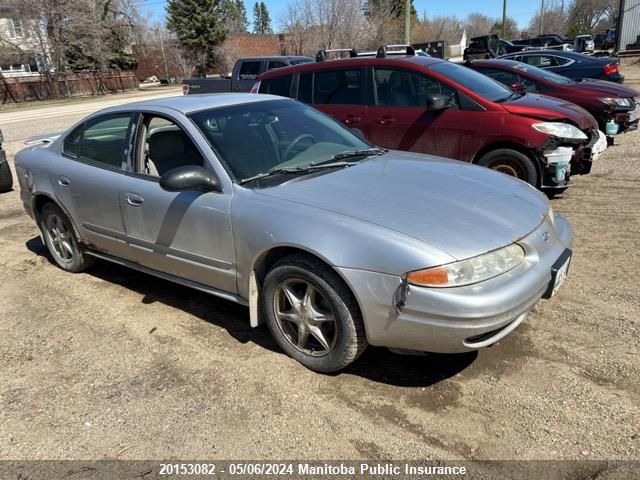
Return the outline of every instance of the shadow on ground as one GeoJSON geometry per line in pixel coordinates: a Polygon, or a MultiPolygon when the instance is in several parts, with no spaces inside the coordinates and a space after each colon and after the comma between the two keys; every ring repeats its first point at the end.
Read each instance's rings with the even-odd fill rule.
{"type": "MultiPolygon", "coordinates": [[[[252,342],[261,347],[279,354],[283,354],[273,339],[267,327],[263,325],[254,329],[249,326],[248,315],[248,308],[220,298],[131,269],[104,261],[99,261],[85,273],[105,281],[119,285],[140,294],[144,304],[159,302],[168,306],[182,310],[204,321],[225,329],[233,338],[242,343],[252,342]]],[[[342,372],[333,375],[345,373],[362,377],[377,382],[396,386],[415,387],[427,387],[449,378],[462,371],[474,362],[478,352],[451,355],[439,354],[403,355],[395,354],[384,348],[369,347],[362,357],[342,372]]],[[[35,237],[26,242],[27,249],[37,255],[47,258],[50,263],[56,266],[39,237],[35,237]]]]}

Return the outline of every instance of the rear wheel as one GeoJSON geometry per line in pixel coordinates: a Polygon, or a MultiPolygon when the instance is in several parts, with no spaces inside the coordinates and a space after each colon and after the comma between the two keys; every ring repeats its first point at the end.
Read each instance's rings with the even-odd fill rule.
{"type": "Polygon", "coordinates": [[[363,322],[358,306],[351,292],[337,274],[326,265],[312,257],[296,254],[280,260],[267,274],[262,291],[262,300],[269,328],[275,340],[286,353],[308,368],[320,372],[333,372],[344,368],[351,363],[365,350],[367,345],[363,322]]]}
{"type": "Polygon", "coordinates": [[[477,163],[480,165],[517,178],[537,187],[539,182],[536,168],[532,160],[524,154],[518,151],[511,149],[497,149],[484,154],[477,163]]]}
{"type": "Polygon", "coordinates": [[[11,190],[13,185],[13,179],[11,171],[8,163],[9,162],[5,161],[0,164],[0,192],[6,192],[11,190]]]}
{"type": "Polygon", "coordinates": [[[59,207],[52,203],[48,203],[42,207],[39,217],[39,226],[44,238],[47,247],[56,264],[61,268],[67,271],[75,273],[85,271],[93,262],[93,258],[85,254],[77,239],[69,220],[59,207]]]}

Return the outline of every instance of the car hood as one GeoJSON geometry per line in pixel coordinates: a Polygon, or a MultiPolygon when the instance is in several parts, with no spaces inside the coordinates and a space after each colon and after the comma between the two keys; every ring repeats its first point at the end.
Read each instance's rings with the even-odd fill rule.
{"type": "Polygon", "coordinates": [[[580,128],[584,129],[597,126],[595,119],[584,109],[572,103],[559,99],[537,94],[527,94],[521,97],[501,104],[510,113],[547,120],[556,120],[567,119],[580,128]]]}
{"type": "Polygon", "coordinates": [[[442,158],[404,152],[392,151],[383,156],[372,158],[354,166],[316,176],[298,178],[275,187],[258,190],[261,194],[332,212],[361,220],[397,231],[427,243],[458,259],[468,258],[509,244],[526,235],[539,225],[547,212],[548,202],[544,196],[525,183],[489,169],[442,158]]]}
{"type": "Polygon", "coordinates": [[[571,85],[571,88],[580,91],[589,91],[587,90],[595,91],[599,93],[603,93],[615,97],[623,97],[627,98],[640,96],[639,92],[631,88],[614,82],[592,79],[584,79],[571,85]]]}

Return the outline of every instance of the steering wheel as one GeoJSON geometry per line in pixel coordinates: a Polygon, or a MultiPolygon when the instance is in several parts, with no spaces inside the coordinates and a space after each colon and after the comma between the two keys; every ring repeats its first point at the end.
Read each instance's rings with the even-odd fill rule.
{"type": "Polygon", "coordinates": [[[285,150],[282,156],[283,160],[289,160],[289,156],[297,144],[306,139],[309,139],[315,143],[315,138],[310,134],[305,133],[300,135],[293,140],[288,146],[285,150]]]}

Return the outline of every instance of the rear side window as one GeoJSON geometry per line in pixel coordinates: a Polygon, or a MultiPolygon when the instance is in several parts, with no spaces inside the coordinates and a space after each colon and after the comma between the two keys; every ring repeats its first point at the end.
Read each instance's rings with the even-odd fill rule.
{"type": "Polygon", "coordinates": [[[333,104],[356,105],[363,104],[362,95],[362,74],[360,69],[342,69],[340,70],[329,70],[316,72],[314,82],[314,104],[333,104]]]}
{"type": "Polygon", "coordinates": [[[128,141],[132,115],[128,113],[121,114],[107,115],[89,120],[86,124],[80,139],[77,156],[95,162],[108,166],[126,170],[128,147],[128,141]]]}
{"type": "Polygon", "coordinates": [[[248,61],[242,63],[240,67],[239,78],[242,80],[248,80],[255,79],[260,74],[260,70],[261,62],[259,61],[248,61]]]}
{"type": "Polygon", "coordinates": [[[557,62],[555,61],[555,57],[548,56],[542,55],[527,55],[522,57],[525,63],[542,68],[546,68],[554,66],[557,66],[557,62]]]}
{"type": "Polygon", "coordinates": [[[278,61],[270,61],[268,64],[267,70],[270,70],[280,68],[287,66],[285,63],[278,61]]]}
{"type": "Polygon", "coordinates": [[[71,132],[65,139],[63,145],[63,153],[75,157],[79,155],[80,142],[85,125],[82,124],[71,132]]]}
{"type": "Polygon", "coordinates": [[[282,96],[289,97],[291,92],[292,75],[284,75],[282,76],[263,80],[260,85],[260,93],[270,94],[282,96]]]}
{"type": "Polygon", "coordinates": [[[313,103],[312,93],[313,93],[313,73],[304,73],[299,75],[298,94],[298,100],[304,103],[309,104],[313,103]]]}

